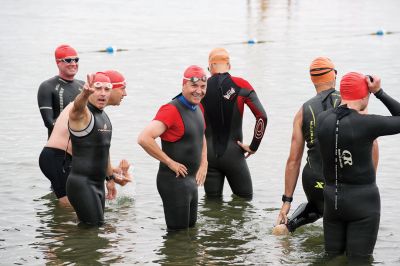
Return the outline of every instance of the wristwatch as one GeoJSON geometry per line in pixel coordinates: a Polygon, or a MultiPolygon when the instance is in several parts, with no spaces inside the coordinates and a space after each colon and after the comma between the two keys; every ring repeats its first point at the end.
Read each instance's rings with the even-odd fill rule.
{"type": "Polygon", "coordinates": [[[113,173],[112,175],[108,176],[107,175],[105,179],[108,183],[108,181],[115,180],[115,177],[113,173]]]}
{"type": "Polygon", "coordinates": [[[293,197],[289,197],[283,194],[282,196],[282,200],[283,202],[287,202],[291,203],[293,201],[293,197]]]}

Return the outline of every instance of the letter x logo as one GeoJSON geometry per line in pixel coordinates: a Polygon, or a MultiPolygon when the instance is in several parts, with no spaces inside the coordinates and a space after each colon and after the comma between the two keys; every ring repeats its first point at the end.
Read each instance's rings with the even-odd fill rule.
{"type": "Polygon", "coordinates": [[[316,182],[315,188],[323,189],[324,183],[322,182],[316,182]]]}

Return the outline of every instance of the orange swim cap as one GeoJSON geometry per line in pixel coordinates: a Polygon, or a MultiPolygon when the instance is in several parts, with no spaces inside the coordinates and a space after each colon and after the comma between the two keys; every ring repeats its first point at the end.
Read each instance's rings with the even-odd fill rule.
{"type": "Polygon", "coordinates": [[[126,84],[124,76],[119,72],[115,70],[108,70],[104,72],[109,78],[113,86],[113,89],[121,88],[126,86],[126,84]]]}
{"type": "Polygon", "coordinates": [[[348,73],[342,77],[340,84],[340,90],[341,98],[344,100],[357,100],[362,99],[368,95],[369,91],[366,79],[366,76],[360,73],[354,72],[350,72],[348,73]]]}
{"type": "Polygon", "coordinates": [[[223,48],[214,48],[209,54],[209,64],[216,63],[229,63],[230,59],[229,57],[229,53],[223,48]]]}
{"type": "Polygon", "coordinates": [[[55,51],[55,58],[56,60],[61,59],[68,57],[76,56],[78,55],[76,50],[70,46],[65,44],[58,46],[55,51]]]}
{"type": "Polygon", "coordinates": [[[319,57],[315,59],[311,62],[310,69],[310,75],[312,82],[316,85],[322,83],[330,82],[335,80],[336,76],[336,72],[335,67],[331,60],[329,58],[325,57],[319,57]]]}

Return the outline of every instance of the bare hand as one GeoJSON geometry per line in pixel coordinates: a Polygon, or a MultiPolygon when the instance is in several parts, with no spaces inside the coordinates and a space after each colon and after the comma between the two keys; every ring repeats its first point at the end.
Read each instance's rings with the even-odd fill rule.
{"type": "Polygon", "coordinates": [[[122,171],[125,176],[128,173],[129,167],[132,165],[125,159],[124,159],[120,161],[119,167],[122,171]]]}
{"type": "Polygon", "coordinates": [[[119,184],[120,186],[124,186],[128,183],[132,181],[132,176],[128,173],[124,175],[123,173],[122,175],[120,170],[119,172],[114,175],[115,177],[115,183],[119,184]]]}
{"type": "Polygon", "coordinates": [[[90,95],[94,93],[95,92],[95,88],[93,86],[95,74],[87,74],[87,80],[83,87],[83,91],[82,92],[87,95],[90,95]]]}
{"type": "Polygon", "coordinates": [[[115,187],[115,183],[112,179],[111,181],[106,182],[107,194],[106,198],[109,200],[112,200],[116,198],[117,192],[116,188],[115,187]]]}
{"type": "Polygon", "coordinates": [[[170,162],[168,162],[167,166],[174,172],[176,173],[176,177],[183,176],[181,177],[185,177],[188,174],[186,166],[175,161],[174,162],[171,158],[170,162]]]}
{"type": "Polygon", "coordinates": [[[276,221],[276,225],[283,224],[287,224],[288,220],[288,219],[287,215],[290,209],[291,205],[290,203],[285,202],[282,206],[280,212],[276,221]]]}
{"type": "Polygon", "coordinates": [[[205,181],[208,168],[208,162],[203,162],[205,163],[201,163],[199,169],[196,174],[196,182],[198,186],[202,186],[203,185],[205,181]]]}
{"type": "Polygon", "coordinates": [[[375,93],[379,91],[381,87],[381,79],[377,76],[373,75],[369,75],[372,77],[373,81],[370,80],[369,76],[366,76],[366,79],[369,91],[372,93],[375,93]]]}
{"type": "Polygon", "coordinates": [[[244,156],[245,154],[245,158],[247,158],[251,155],[255,153],[255,151],[253,151],[248,147],[250,146],[242,143],[243,142],[237,141],[237,144],[245,151],[244,156]]]}
{"type": "Polygon", "coordinates": [[[133,178],[129,172],[129,168],[131,164],[126,160],[124,159],[120,161],[119,166],[118,168],[114,168],[113,170],[115,177],[115,183],[120,184],[118,185],[124,186],[128,183],[132,181],[133,178]]]}

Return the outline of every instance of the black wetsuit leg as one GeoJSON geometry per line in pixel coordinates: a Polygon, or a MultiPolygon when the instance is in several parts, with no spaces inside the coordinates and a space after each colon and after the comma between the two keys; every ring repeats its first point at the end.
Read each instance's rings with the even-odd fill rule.
{"type": "Polygon", "coordinates": [[[376,242],[380,219],[380,197],[378,188],[375,184],[358,185],[339,184],[338,189],[337,208],[335,211],[335,185],[325,186],[324,194],[325,198],[324,226],[325,248],[328,253],[334,255],[343,253],[344,250],[348,256],[362,257],[371,256],[376,242]]]}
{"type": "Polygon", "coordinates": [[[253,195],[252,181],[249,169],[246,161],[243,156],[243,158],[236,160],[235,163],[229,165],[227,162],[226,167],[228,168],[225,168],[227,180],[230,186],[233,193],[234,194],[242,198],[251,199],[253,195]]]}
{"type": "Polygon", "coordinates": [[[85,176],[81,176],[72,174],[68,177],[67,184],[68,197],[71,204],[75,210],[77,214],[80,221],[90,225],[100,225],[104,223],[105,194],[104,181],[98,181],[92,180],[85,176]]]}
{"type": "Polygon", "coordinates": [[[209,162],[209,166],[205,183],[205,191],[207,196],[214,197],[221,197],[224,183],[225,175],[233,193],[238,196],[244,198],[251,199],[253,194],[252,182],[250,172],[246,160],[245,160],[243,151],[240,146],[235,143],[237,142],[230,141],[226,151],[223,156],[217,158],[212,154],[208,154],[209,162]]]}
{"type": "Polygon", "coordinates": [[[288,220],[288,224],[287,225],[290,232],[294,232],[300,226],[314,222],[323,216],[323,208],[324,204],[323,191],[323,179],[318,176],[312,169],[307,163],[303,169],[302,180],[303,188],[307,197],[308,202],[300,205],[288,220]]]}
{"type": "Polygon", "coordinates": [[[169,230],[176,230],[183,229],[194,226],[197,220],[198,191],[196,182],[194,177],[176,178],[172,171],[164,169],[157,174],[157,188],[163,202],[164,211],[166,223],[169,230]]]}
{"type": "Polygon", "coordinates": [[[207,197],[222,197],[225,175],[218,170],[218,168],[214,167],[209,161],[209,166],[208,168],[206,180],[204,185],[205,191],[207,197]]]}
{"type": "Polygon", "coordinates": [[[50,181],[55,195],[59,198],[66,196],[66,184],[68,176],[70,171],[72,158],[69,154],[62,150],[48,147],[44,147],[40,155],[39,160],[39,165],[42,172],[50,181]]]}
{"type": "Polygon", "coordinates": [[[318,214],[322,217],[324,208],[324,198],[323,194],[324,180],[321,173],[317,173],[311,169],[307,163],[303,169],[302,176],[302,181],[303,189],[307,198],[308,202],[309,203],[314,206],[314,208],[318,214]]]}

